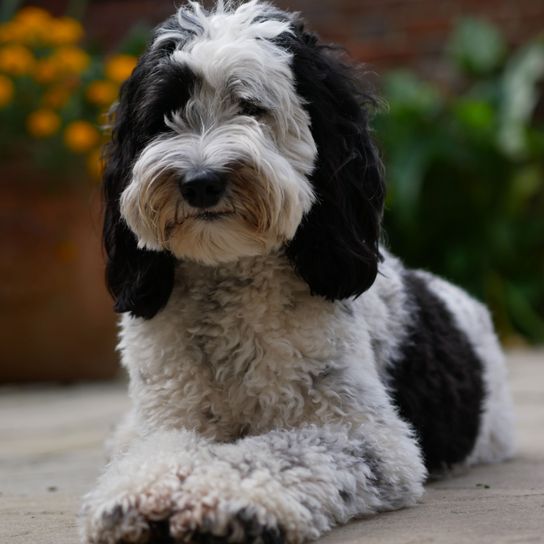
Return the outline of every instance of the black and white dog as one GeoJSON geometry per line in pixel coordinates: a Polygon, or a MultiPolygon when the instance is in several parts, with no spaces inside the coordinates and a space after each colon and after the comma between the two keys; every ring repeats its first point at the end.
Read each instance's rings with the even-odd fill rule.
{"type": "Polygon", "coordinates": [[[304,29],[299,17],[255,0],[237,6],[220,4],[212,13],[193,2],[163,24],[120,94],[105,173],[107,280],[121,318],[120,349],[129,377],[133,407],[114,438],[111,461],[95,489],[85,498],[81,526],[83,543],[92,544],[188,542],[298,543],[317,538],[332,527],[357,516],[412,505],[421,497],[427,474],[458,465],[500,461],[513,454],[512,417],[503,358],[487,310],[461,290],[426,272],[409,270],[379,245],[384,189],[382,166],[369,134],[368,110],[373,98],[363,93],[354,69],[304,29]]]}

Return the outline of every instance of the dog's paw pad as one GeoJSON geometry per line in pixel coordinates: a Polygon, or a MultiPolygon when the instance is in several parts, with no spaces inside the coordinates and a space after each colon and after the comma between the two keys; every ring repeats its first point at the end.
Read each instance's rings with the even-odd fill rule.
{"type": "Polygon", "coordinates": [[[149,521],[149,536],[148,540],[149,544],[174,544],[176,542],[170,533],[169,524],[169,520],[165,519],[160,521],[149,521]]]}
{"type": "Polygon", "coordinates": [[[186,509],[175,514],[170,521],[170,533],[174,536],[176,541],[200,544],[220,544],[233,543],[256,544],[283,544],[285,540],[283,533],[280,529],[263,524],[258,520],[257,516],[245,508],[233,514],[229,513],[227,509],[221,508],[219,504],[199,503],[188,505],[186,509]]]}
{"type": "Polygon", "coordinates": [[[135,508],[118,505],[113,508],[102,513],[97,533],[90,541],[97,544],[143,544],[149,542],[149,526],[146,521],[135,508]]]}
{"type": "Polygon", "coordinates": [[[257,516],[247,509],[242,509],[233,517],[229,524],[229,531],[233,542],[250,542],[256,544],[281,544],[285,541],[283,533],[278,527],[271,527],[260,522],[257,516]]]}
{"type": "Polygon", "coordinates": [[[164,489],[159,489],[154,491],[146,492],[137,495],[127,496],[119,500],[118,504],[103,511],[94,517],[93,530],[88,536],[87,541],[93,544],[174,544],[174,539],[170,536],[169,527],[169,518],[172,513],[174,503],[172,497],[172,492],[164,489]]]}

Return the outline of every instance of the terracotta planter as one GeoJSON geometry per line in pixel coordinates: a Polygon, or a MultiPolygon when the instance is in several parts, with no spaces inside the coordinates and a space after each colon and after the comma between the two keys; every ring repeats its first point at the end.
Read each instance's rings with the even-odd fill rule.
{"type": "Polygon", "coordinates": [[[103,275],[103,258],[100,243],[99,189],[64,187],[54,190],[39,187],[47,184],[6,182],[2,175],[0,194],[0,383],[40,381],[66,381],[110,378],[116,374],[118,367],[114,350],[115,338],[115,320],[110,299],[104,286],[103,275]]]}

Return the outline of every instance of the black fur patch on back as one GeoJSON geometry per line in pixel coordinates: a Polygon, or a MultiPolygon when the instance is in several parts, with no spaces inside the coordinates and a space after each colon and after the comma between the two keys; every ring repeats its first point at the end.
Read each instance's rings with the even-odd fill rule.
{"type": "Polygon", "coordinates": [[[482,374],[482,365],[465,335],[459,330],[443,301],[430,291],[424,280],[411,272],[407,272],[404,280],[405,286],[415,310],[410,334],[406,341],[401,360],[397,361],[390,371],[393,399],[404,419],[412,424],[418,436],[427,469],[431,472],[446,468],[465,459],[473,449],[479,430],[484,389],[482,374]]]}

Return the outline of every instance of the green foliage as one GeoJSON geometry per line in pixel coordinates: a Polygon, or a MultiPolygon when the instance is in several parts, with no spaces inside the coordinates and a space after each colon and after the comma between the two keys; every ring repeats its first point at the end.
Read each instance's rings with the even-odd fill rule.
{"type": "Polygon", "coordinates": [[[0,21],[6,21],[10,19],[21,4],[21,0],[0,0],[0,21]]]}
{"type": "Polygon", "coordinates": [[[390,109],[378,116],[376,127],[386,162],[389,190],[385,222],[390,247],[411,265],[427,268],[460,284],[490,305],[500,330],[505,337],[520,334],[532,342],[544,341],[544,123],[536,113],[544,79],[544,40],[533,41],[507,57],[504,40],[495,28],[481,21],[467,20],[461,22],[454,34],[449,49],[449,61],[457,72],[463,90],[456,93],[420,79],[408,71],[396,71],[385,79],[385,93],[390,109]]]}
{"type": "Polygon", "coordinates": [[[481,20],[467,18],[460,22],[452,35],[448,49],[452,57],[465,71],[478,75],[485,75],[500,67],[502,61],[506,54],[507,48],[505,40],[497,29],[489,23],[481,20]]]}

